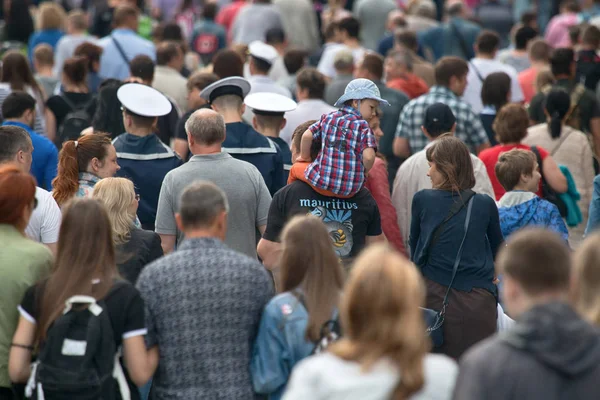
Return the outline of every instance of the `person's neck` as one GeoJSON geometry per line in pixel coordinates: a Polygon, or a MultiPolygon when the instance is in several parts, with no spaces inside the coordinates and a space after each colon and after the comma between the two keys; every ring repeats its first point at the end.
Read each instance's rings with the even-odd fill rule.
{"type": "Polygon", "coordinates": [[[554,76],[557,81],[560,80],[570,80],[573,78],[569,75],[565,74],[558,74],[554,76]]]}
{"type": "Polygon", "coordinates": [[[54,76],[52,68],[52,66],[40,66],[38,65],[36,69],[38,75],[44,77],[52,77],[54,76]]]}
{"type": "Polygon", "coordinates": [[[86,31],[72,31],[67,34],[70,36],[84,36],[86,35],[86,31]]]}
{"type": "Polygon", "coordinates": [[[201,155],[217,154],[222,152],[222,145],[223,144],[220,143],[216,144],[207,146],[198,144],[195,144],[190,146],[190,150],[193,155],[198,155],[203,156],[201,155]]]}
{"type": "Polygon", "coordinates": [[[350,75],[350,77],[353,73],[353,71],[351,70],[336,70],[336,76],[346,76],[350,75]]]}
{"type": "Polygon", "coordinates": [[[258,132],[264,136],[269,137],[275,138],[279,138],[280,132],[279,130],[271,128],[260,128],[260,130],[257,130],[258,132]]]}
{"type": "Polygon", "coordinates": [[[532,192],[524,185],[518,184],[509,191],[513,192],[515,191],[528,192],[532,192]]]}
{"type": "Polygon", "coordinates": [[[237,123],[242,122],[242,115],[240,115],[238,111],[219,111],[219,112],[223,117],[226,124],[231,123],[237,123]]]}
{"type": "Polygon", "coordinates": [[[523,56],[527,55],[527,50],[523,49],[513,49],[512,53],[517,56],[523,56]]]}
{"type": "Polygon", "coordinates": [[[531,63],[531,67],[538,71],[540,70],[548,67],[548,62],[542,61],[532,61],[531,63]]]}
{"type": "Polygon", "coordinates": [[[89,91],[87,84],[80,84],[80,85],[69,83],[65,83],[64,82],[63,87],[64,92],[79,93],[88,93],[89,91]]]}
{"type": "Polygon", "coordinates": [[[492,60],[495,58],[495,54],[477,53],[476,56],[476,58],[481,59],[492,60]]]}
{"type": "Polygon", "coordinates": [[[127,129],[127,133],[128,133],[135,136],[142,137],[146,137],[152,135],[155,131],[151,128],[138,128],[135,127],[127,129]]]}
{"type": "Polygon", "coordinates": [[[4,120],[6,121],[5,122],[19,123],[27,126],[30,127],[30,124],[26,120],[18,118],[8,118],[4,120]]]}
{"type": "Polygon", "coordinates": [[[212,238],[221,240],[215,232],[211,229],[191,229],[184,231],[185,238],[188,239],[212,238]]]}
{"type": "Polygon", "coordinates": [[[544,293],[534,297],[530,298],[524,298],[519,306],[517,310],[511,310],[511,317],[518,319],[522,315],[528,312],[535,307],[551,303],[558,302],[568,302],[568,295],[565,293],[557,291],[558,292],[552,292],[544,293]]]}
{"type": "Polygon", "coordinates": [[[357,39],[353,38],[349,38],[345,40],[344,41],[344,45],[345,45],[352,49],[361,48],[360,43],[357,39]]]}

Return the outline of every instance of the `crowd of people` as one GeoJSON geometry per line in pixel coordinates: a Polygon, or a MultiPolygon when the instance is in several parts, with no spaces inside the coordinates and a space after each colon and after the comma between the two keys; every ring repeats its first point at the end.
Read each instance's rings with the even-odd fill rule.
{"type": "Polygon", "coordinates": [[[0,328],[0,400],[35,399],[331,399],[597,399],[600,374],[600,104],[600,0],[6,0],[0,3],[0,328]]]}

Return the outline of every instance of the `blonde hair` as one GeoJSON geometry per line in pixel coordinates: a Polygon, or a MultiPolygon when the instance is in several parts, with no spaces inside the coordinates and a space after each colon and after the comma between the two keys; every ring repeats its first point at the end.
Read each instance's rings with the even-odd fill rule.
{"type": "Polygon", "coordinates": [[[575,254],[572,275],[573,284],[571,290],[571,297],[576,310],[589,322],[600,327],[600,233],[594,233],[587,238],[575,254]]]}
{"type": "Polygon", "coordinates": [[[130,207],[135,198],[135,192],[133,182],[124,178],[106,178],[101,180],[94,186],[93,197],[101,201],[106,208],[111,223],[113,234],[113,243],[117,245],[125,243],[129,240],[132,226],[136,217],[135,214],[130,212],[130,207]]]}
{"type": "Polygon", "coordinates": [[[313,342],[319,341],[323,324],[331,319],[334,311],[338,306],[345,278],[341,264],[333,248],[329,234],[324,224],[318,217],[310,216],[295,216],[286,226],[282,235],[282,253],[279,265],[281,269],[280,280],[280,287],[282,292],[289,292],[301,287],[304,303],[309,317],[304,337],[313,342]]]}
{"type": "Polygon", "coordinates": [[[369,248],[360,255],[355,263],[342,298],[340,313],[342,327],[345,337],[331,347],[331,352],[344,360],[360,362],[365,370],[384,357],[389,360],[399,369],[401,378],[391,398],[395,400],[407,399],[424,386],[423,360],[430,346],[425,331],[425,327],[420,309],[425,300],[425,288],[419,273],[412,263],[387,245],[377,245],[369,248]]]}
{"type": "Polygon", "coordinates": [[[64,9],[60,4],[53,2],[44,2],[39,6],[39,10],[36,22],[37,22],[37,30],[49,30],[53,29],[64,30],[66,18],[66,13],[64,9]]]}

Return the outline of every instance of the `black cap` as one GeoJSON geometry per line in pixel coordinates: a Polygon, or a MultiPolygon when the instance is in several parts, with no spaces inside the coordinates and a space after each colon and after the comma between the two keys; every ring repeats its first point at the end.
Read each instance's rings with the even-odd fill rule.
{"type": "Polygon", "coordinates": [[[450,132],[456,121],[456,119],[450,107],[442,103],[434,103],[428,107],[425,111],[423,122],[423,126],[425,129],[431,136],[436,137],[444,133],[450,132]]]}

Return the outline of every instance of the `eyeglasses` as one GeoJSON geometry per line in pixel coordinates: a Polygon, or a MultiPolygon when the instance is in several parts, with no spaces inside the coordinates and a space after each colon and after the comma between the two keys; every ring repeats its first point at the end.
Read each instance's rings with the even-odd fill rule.
{"type": "Polygon", "coordinates": [[[139,202],[140,200],[140,194],[137,194],[136,192],[135,196],[135,200],[139,202]]]}

